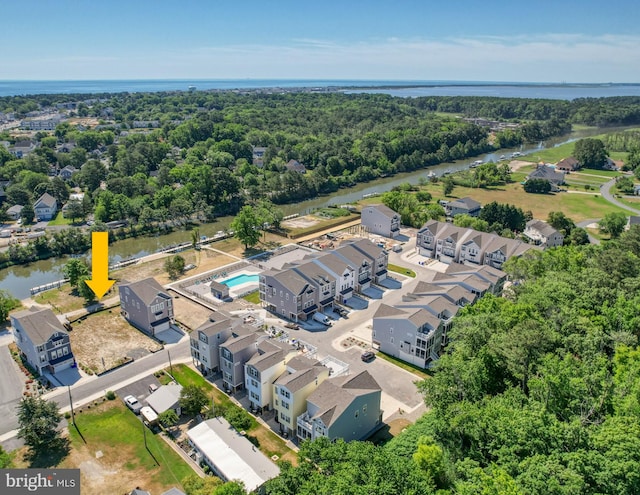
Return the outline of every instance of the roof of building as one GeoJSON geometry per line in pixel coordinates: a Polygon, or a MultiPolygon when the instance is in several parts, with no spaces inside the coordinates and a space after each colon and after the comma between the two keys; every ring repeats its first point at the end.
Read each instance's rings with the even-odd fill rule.
{"type": "Polygon", "coordinates": [[[283,375],[278,378],[275,383],[286,388],[290,393],[294,393],[316,380],[323,372],[328,372],[328,369],[320,365],[321,366],[316,366],[292,373],[283,375]]]}
{"type": "Polygon", "coordinates": [[[412,314],[407,318],[410,321],[418,328],[422,327],[427,325],[433,329],[438,328],[440,324],[440,320],[431,313],[423,308],[421,308],[412,314]]]}
{"type": "Polygon", "coordinates": [[[133,490],[132,490],[129,495],[152,495],[148,491],[137,488],[133,490]]]}
{"type": "Polygon", "coordinates": [[[181,385],[171,382],[169,384],[160,386],[158,389],[146,398],[147,403],[157,414],[161,414],[166,411],[175,407],[179,400],[181,391],[183,387],[181,385]]]}
{"type": "Polygon", "coordinates": [[[249,359],[246,364],[251,366],[261,372],[266,370],[279,363],[283,363],[289,353],[294,351],[293,347],[287,345],[276,341],[266,340],[259,343],[257,353],[249,359]]]}
{"type": "Polygon", "coordinates": [[[313,418],[320,418],[325,426],[329,427],[338,419],[353,401],[356,397],[376,392],[381,393],[381,388],[374,378],[365,370],[355,375],[349,375],[325,380],[316,390],[311,393],[307,399],[308,402],[319,408],[313,418]]]}
{"type": "Polygon", "coordinates": [[[46,207],[47,208],[52,208],[57,204],[57,200],[54,197],[47,193],[43,193],[39,198],[34,204],[34,208],[46,207]]]}
{"type": "Polygon", "coordinates": [[[7,209],[7,213],[9,213],[20,214],[23,208],[23,206],[21,205],[15,205],[7,209]]]}
{"type": "Polygon", "coordinates": [[[387,305],[388,304],[381,303],[376,311],[373,316],[373,318],[380,318],[397,316],[402,315],[407,315],[404,311],[398,308],[387,305]]]}
{"type": "Polygon", "coordinates": [[[378,212],[391,219],[399,217],[399,214],[395,211],[387,206],[383,204],[371,204],[363,207],[363,211],[366,209],[376,209],[378,212]]]}
{"type": "Polygon", "coordinates": [[[225,479],[242,481],[246,490],[251,493],[267,481],[279,475],[279,468],[267,457],[254,446],[246,437],[239,434],[224,418],[218,417],[203,422],[187,431],[188,437],[198,450],[206,456],[225,479]]]}
{"type": "Polygon", "coordinates": [[[363,238],[355,241],[351,241],[341,246],[351,246],[360,252],[371,258],[375,260],[380,257],[384,250],[384,249],[378,246],[368,239],[363,238]]]}
{"type": "Polygon", "coordinates": [[[254,331],[250,333],[241,334],[236,337],[230,338],[220,346],[232,353],[232,354],[255,345],[258,337],[254,331]]]}
{"type": "Polygon", "coordinates": [[[209,337],[217,334],[225,330],[232,328],[233,324],[232,320],[223,317],[216,320],[218,317],[218,313],[212,313],[207,321],[206,321],[196,328],[196,332],[201,332],[209,337]]]}
{"type": "Polygon", "coordinates": [[[186,495],[185,493],[175,487],[173,487],[167,491],[162,493],[161,495],[186,495]]]}
{"type": "Polygon", "coordinates": [[[481,209],[481,204],[475,200],[469,197],[465,197],[448,203],[447,206],[449,208],[453,208],[453,207],[461,209],[466,209],[470,211],[475,211],[473,210],[481,209]]]}
{"type": "Polygon", "coordinates": [[[19,323],[26,334],[34,345],[40,345],[45,343],[56,333],[62,333],[66,335],[67,332],[62,325],[51,309],[47,308],[41,309],[33,306],[29,309],[13,313],[9,316],[19,323]]]}
{"type": "Polygon", "coordinates": [[[278,281],[283,286],[295,294],[302,294],[306,289],[315,290],[303,276],[292,270],[284,269],[282,270],[269,270],[262,273],[266,278],[271,277],[278,281]]]}
{"type": "Polygon", "coordinates": [[[289,170],[297,172],[306,172],[306,167],[302,164],[296,160],[292,159],[284,165],[289,170]]]}
{"type": "Polygon", "coordinates": [[[541,220],[532,219],[526,223],[526,227],[525,234],[528,229],[534,230],[538,232],[545,237],[548,238],[559,233],[557,230],[547,223],[541,220]]]}
{"type": "Polygon", "coordinates": [[[148,277],[148,278],[134,282],[124,282],[120,284],[121,295],[123,288],[127,287],[143,301],[147,305],[151,303],[158,296],[163,297],[167,299],[171,299],[171,297],[159,283],[152,277],[148,277]]]}
{"type": "Polygon", "coordinates": [[[579,167],[579,163],[577,159],[571,156],[561,160],[556,164],[556,168],[558,169],[562,169],[575,170],[579,167]]]}
{"type": "Polygon", "coordinates": [[[556,184],[562,184],[565,179],[564,173],[556,172],[553,168],[543,165],[544,166],[539,166],[527,176],[527,179],[543,179],[547,180],[556,184]]]}

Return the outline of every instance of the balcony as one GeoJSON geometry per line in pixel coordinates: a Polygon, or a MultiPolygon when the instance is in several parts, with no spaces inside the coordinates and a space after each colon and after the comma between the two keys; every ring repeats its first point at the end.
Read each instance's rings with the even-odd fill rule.
{"type": "Polygon", "coordinates": [[[303,313],[308,314],[312,312],[316,311],[318,306],[315,304],[309,307],[304,309],[303,312],[303,313]]]}
{"type": "Polygon", "coordinates": [[[297,424],[298,436],[301,438],[312,438],[313,427],[313,423],[312,423],[307,411],[297,418],[297,424]],[[302,435],[298,434],[303,430],[307,435],[302,435]]]}

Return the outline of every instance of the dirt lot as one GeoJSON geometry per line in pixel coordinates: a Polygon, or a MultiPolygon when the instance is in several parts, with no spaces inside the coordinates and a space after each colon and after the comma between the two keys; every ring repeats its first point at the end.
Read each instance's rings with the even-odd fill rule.
{"type": "Polygon", "coordinates": [[[96,372],[101,372],[122,363],[125,357],[138,357],[161,349],[161,345],[127,323],[119,313],[119,307],[91,315],[73,324],[73,329],[70,333],[71,346],[78,362],[82,365],[96,372]]]}
{"type": "Polygon", "coordinates": [[[286,228],[295,229],[305,228],[313,226],[320,223],[320,219],[309,216],[302,216],[304,217],[299,217],[288,220],[282,222],[282,226],[286,228]]]}
{"type": "Polygon", "coordinates": [[[181,296],[177,296],[173,292],[174,297],[173,304],[175,317],[176,321],[185,326],[190,330],[193,330],[206,321],[211,313],[211,310],[204,307],[181,296]]]}

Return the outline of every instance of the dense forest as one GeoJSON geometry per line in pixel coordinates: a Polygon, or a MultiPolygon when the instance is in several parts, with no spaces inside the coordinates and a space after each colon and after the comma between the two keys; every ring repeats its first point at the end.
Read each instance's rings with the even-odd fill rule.
{"type": "Polygon", "coordinates": [[[634,226],[617,240],[598,246],[567,247],[531,252],[505,266],[513,282],[502,297],[486,296],[455,319],[449,347],[436,366],[432,377],[417,384],[430,410],[417,423],[385,445],[377,447],[363,442],[317,442],[302,445],[299,467],[285,466],[280,477],[268,483],[268,494],[427,494],[431,493],[535,495],[640,494],[640,326],[638,311],[640,304],[640,227],[634,226]]]}
{"type": "MultiPolygon", "coordinates": [[[[46,95],[0,98],[0,111],[22,115],[69,101],[80,101],[72,112],[75,116],[96,118],[100,125],[91,129],[62,122],[53,133],[37,132],[38,147],[26,158],[17,159],[0,145],[0,178],[13,182],[7,189],[8,204],[28,204],[46,190],[64,204],[69,194],[69,186],[76,186],[88,193],[84,205],[73,210],[82,218],[94,212],[97,221],[125,220],[143,224],[185,218],[197,213],[209,218],[237,212],[243,204],[267,198],[276,204],[303,200],[344,187],[400,172],[411,171],[505,147],[534,142],[568,132],[572,122],[603,125],[639,122],[640,102],[636,97],[565,101],[524,99],[443,97],[408,99],[379,95],[330,93],[242,94],[231,92],[177,92],[103,95],[46,95]],[[467,116],[481,116],[519,124],[515,127],[490,133],[487,128],[441,112],[454,112],[467,116]],[[78,170],[67,184],[51,181],[48,176],[70,165],[78,170]],[[265,147],[263,163],[254,163],[253,147],[265,147]],[[305,174],[286,166],[291,159],[302,163],[305,174]]],[[[5,132],[0,139],[13,143],[18,139],[5,132]]]]}

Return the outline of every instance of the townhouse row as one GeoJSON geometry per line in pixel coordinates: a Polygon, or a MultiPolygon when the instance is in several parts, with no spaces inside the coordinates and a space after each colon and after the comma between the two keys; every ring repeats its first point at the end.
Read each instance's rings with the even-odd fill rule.
{"type": "Polygon", "coordinates": [[[488,292],[500,296],[506,279],[506,273],[487,265],[473,266],[451,263],[443,273],[431,269],[427,275],[422,277],[412,292],[404,295],[401,301],[393,306],[381,304],[373,316],[372,333],[372,342],[382,352],[422,368],[428,368],[439,356],[442,349],[448,342],[447,334],[454,318],[462,307],[473,303],[488,292]]]}
{"type": "Polygon", "coordinates": [[[540,249],[539,247],[516,239],[505,238],[495,234],[481,232],[470,228],[458,227],[449,223],[432,220],[424,225],[417,233],[416,248],[421,255],[447,263],[453,262],[471,265],[487,265],[500,270],[504,263],[511,257],[520,255],[531,249],[540,249]]]}
{"type": "Polygon", "coordinates": [[[387,277],[388,254],[385,250],[366,239],[345,242],[338,248],[328,252],[309,255],[297,262],[286,264],[280,269],[270,269],[261,274],[259,280],[260,299],[263,307],[275,314],[293,321],[305,321],[310,319],[314,313],[333,309],[334,302],[344,303],[356,293],[362,293],[374,283],[379,283],[387,277]]]}
{"type": "Polygon", "coordinates": [[[205,374],[222,372],[223,387],[228,391],[246,389],[251,411],[273,411],[281,433],[287,436],[296,436],[302,440],[324,436],[331,439],[342,438],[349,440],[365,438],[378,428],[382,419],[380,408],[381,389],[367,371],[354,375],[331,377],[331,370],[318,360],[306,357],[296,348],[286,343],[271,339],[265,334],[243,324],[241,319],[216,312],[191,334],[191,354],[195,365],[205,374]]]}

